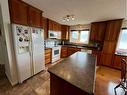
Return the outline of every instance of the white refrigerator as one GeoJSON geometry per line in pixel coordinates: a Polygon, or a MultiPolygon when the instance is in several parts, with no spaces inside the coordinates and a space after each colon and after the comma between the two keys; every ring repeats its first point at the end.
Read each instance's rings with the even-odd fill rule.
{"type": "Polygon", "coordinates": [[[44,30],[39,28],[37,28],[21,25],[16,24],[12,24],[13,39],[14,43],[15,59],[18,75],[18,79],[19,83],[21,83],[25,80],[38,73],[43,70],[45,70],[45,64],[44,66],[45,61],[44,56],[44,30]]]}

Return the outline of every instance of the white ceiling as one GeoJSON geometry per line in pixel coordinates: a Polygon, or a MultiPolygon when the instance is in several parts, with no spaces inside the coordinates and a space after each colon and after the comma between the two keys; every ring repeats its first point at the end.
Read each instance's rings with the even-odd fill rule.
{"type": "Polygon", "coordinates": [[[56,21],[62,24],[74,25],[79,24],[87,24],[91,22],[98,21],[107,20],[112,19],[123,18],[127,17],[126,15],[127,11],[127,10],[125,10],[127,7],[125,7],[127,4],[127,2],[125,3],[126,0],[22,0],[44,11],[43,15],[46,17],[56,21]],[[76,19],[74,21],[68,22],[63,22],[62,19],[65,15],[69,15],[67,14],[74,14],[76,19]]]}

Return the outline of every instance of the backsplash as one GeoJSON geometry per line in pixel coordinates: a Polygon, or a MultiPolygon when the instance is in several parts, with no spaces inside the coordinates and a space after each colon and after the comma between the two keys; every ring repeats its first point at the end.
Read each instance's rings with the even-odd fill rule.
{"type": "Polygon", "coordinates": [[[45,47],[53,47],[58,45],[62,42],[60,40],[56,39],[46,39],[45,42],[45,47]]]}

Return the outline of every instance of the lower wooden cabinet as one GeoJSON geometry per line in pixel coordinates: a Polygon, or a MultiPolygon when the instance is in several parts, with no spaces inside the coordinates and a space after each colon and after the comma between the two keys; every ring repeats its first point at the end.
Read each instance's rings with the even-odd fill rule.
{"type": "Polygon", "coordinates": [[[52,53],[52,49],[50,48],[46,49],[45,50],[45,64],[51,63],[51,62],[52,56],[51,58],[52,53]]]}
{"type": "Polygon", "coordinates": [[[97,56],[97,64],[99,67],[100,63],[101,51],[98,51],[92,50],[92,54],[97,56]]]}
{"type": "Polygon", "coordinates": [[[68,56],[68,47],[64,46],[61,48],[61,58],[64,58],[68,56]]]}
{"type": "Polygon", "coordinates": [[[122,59],[126,59],[127,57],[123,56],[115,55],[114,58],[113,67],[117,69],[121,69],[121,61],[122,59]]]}
{"type": "Polygon", "coordinates": [[[73,54],[78,51],[81,51],[81,48],[73,47],[66,46],[62,46],[61,51],[61,58],[64,58],[69,56],[73,54]]]}
{"type": "Polygon", "coordinates": [[[106,66],[113,67],[113,64],[112,66],[114,58],[114,54],[103,54],[102,52],[100,59],[100,64],[106,66]]]}
{"type": "Polygon", "coordinates": [[[68,56],[72,55],[73,54],[78,51],[81,51],[81,48],[73,47],[68,47],[68,56]]]}

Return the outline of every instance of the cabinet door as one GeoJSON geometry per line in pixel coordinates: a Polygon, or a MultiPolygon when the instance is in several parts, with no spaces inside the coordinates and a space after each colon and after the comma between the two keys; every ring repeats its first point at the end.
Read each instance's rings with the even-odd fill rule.
{"type": "Polygon", "coordinates": [[[106,22],[94,22],[96,23],[92,23],[91,26],[90,40],[95,41],[99,41],[103,42],[104,40],[104,36],[106,29],[106,22]]]}
{"type": "Polygon", "coordinates": [[[108,54],[114,54],[115,52],[116,46],[116,42],[112,41],[104,41],[104,43],[103,47],[102,52],[108,54]]]}
{"type": "Polygon", "coordinates": [[[96,38],[97,36],[96,40],[99,41],[103,42],[104,40],[105,33],[106,29],[106,22],[100,22],[98,26],[98,28],[97,32],[98,30],[97,34],[96,38]]]}
{"type": "Polygon", "coordinates": [[[68,56],[69,56],[76,52],[75,49],[76,51],[75,47],[68,47],[68,56]]]}
{"type": "Polygon", "coordinates": [[[113,21],[108,21],[107,23],[107,27],[106,31],[105,40],[113,41],[117,41],[118,39],[118,38],[120,31],[122,23],[122,20],[115,20],[113,21]]]}
{"type": "Polygon", "coordinates": [[[11,22],[14,23],[19,24],[28,25],[28,13],[27,15],[28,11],[28,5],[22,2],[23,1],[15,0],[9,0],[10,10],[11,22]]]}
{"type": "Polygon", "coordinates": [[[48,30],[53,30],[53,22],[52,21],[48,19],[48,30]]]}
{"type": "Polygon", "coordinates": [[[68,40],[69,38],[69,33],[70,27],[66,25],[62,25],[61,28],[61,33],[62,31],[61,35],[63,40],[68,40]]]}
{"type": "Polygon", "coordinates": [[[92,23],[91,26],[90,39],[91,41],[95,41],[96,39],[97,34],[98,24],[96,23],[92,23]]]}
{"type": "Polygon", "coordinates": [[[67,47],[62,47],[61,50],[61,58],[64,58],[68,56],[68,54],[67,47]]]}
{"type": "Polygon", "coordinates": [[[112,63],[114,59],[114,58],[113,54],[103,54],[102,52],[100,59],[100,64],[106,66],[113,67],[112,64],[112,63]]]}
{"type": "Polygon", "coordinates": [[[48,19],[43,17],[43,24],[44,34],[44,38],[47,39],[48,37],[48,19]]]}
{"type": "Polygon", "coordinates": [[[115,55],[113,65],[113,67],[117,69],[121,69],[121,60],[127,58],[125,56],[121,56],[115,55]]]}
{"type": "Polygon", "coordinates": [[[39,10],[33,7],[29,7],[29,11],[28,9],[29,15],[29,24],[32,26],[37,27],[41,27],[42,15],[42,11],[39,10]]]}

